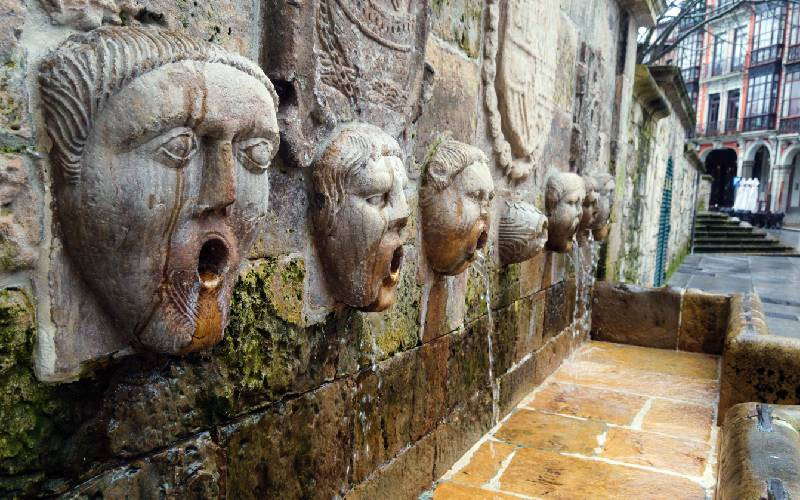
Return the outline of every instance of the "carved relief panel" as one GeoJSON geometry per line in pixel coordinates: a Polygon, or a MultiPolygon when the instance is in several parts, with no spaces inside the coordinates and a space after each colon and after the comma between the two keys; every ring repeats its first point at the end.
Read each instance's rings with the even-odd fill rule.
{"type": "Polygon", "coordinates": [[[494,185],[485,154],[475,147],[453,140],[443,140],[436,148],[424,171],[419,201],[424,251],[430,266],[435,272],[445,275],[456,275],[464,272],[488,243],[491,223],[490,204],[494,196],[494,185]]]}
{"type": "Polygon", "coordinates": [[[373,124],[397,138],[418,112],[423,80],[425,45],[429,29],[427,0],[312,0],[300,9],[286,2],[274,0],[268,3],[274,18],[267,20],[267,36],[276,41],[265,48],[264,65],[273,81],[278,81],[283,100],[280,115],[285,160],[295,166],[308,167],[314,159],[317,145],[339,124],[355,121],[373,124]]]}
{"type": "Polygon", "coordinates": [[[538,0],[510,0],[506,2],[493,2],[489,9],[483,78],[486,86],[485,104],[490,115],[489,126],[498,160],[510,180],[522,180],[529,176],[541,160],[543,149],[549,135],[553,112],[553,104],[558,48],[556,29],[537,29],[542,26],[553,26],[558,24],[558,9],[538,0]]]}
{"type": "Polygon", "coordinates": [[[269,183],[267,170],[279,145],[276,111],[278,100],[272,85],[257,65],[219,47],[174,33],[149,29],[114,27],[71,36],[43,61],[39,76],[46,129],[52,142],[51,159],[58,231],[51,271],[53,324],[40,338],[56,356],[38,369],[46,376],[76,371],[81,363],[131,346],[178,355],[210,347],[220,340],[228,318],[229,302],[239,268],[267,214],[269,183]],[[61,261],[58,243],[62,244],[68,258],[61,261]]]}

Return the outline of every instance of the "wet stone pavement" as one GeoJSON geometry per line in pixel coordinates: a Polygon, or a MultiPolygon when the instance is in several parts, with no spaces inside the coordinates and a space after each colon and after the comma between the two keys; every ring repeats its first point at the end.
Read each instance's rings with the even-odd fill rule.
{"type": "Polygon", "coordinates": [[[670,286],[684,288],[697,288],[708,292],[725,293],[742,293],[755,292],[761,297],[770,333],[789,337],[800,338],[800,258],[781,256],[751,256],[708,254],[694,254],[686,257],[682,265],[669,281],[670,286]]]}
{"type": "Polygon", "coordinates": [[[438,483],[434,491],[422,496],[436,500],[537,498],[590,499],[604,498],[693,499],[714,498],[717,429],[715,425],[719,386],[719,360],[716,356],[646,348],[593,341],[588,343],[515,408],[511,413],[469,451],[438,483]]]}

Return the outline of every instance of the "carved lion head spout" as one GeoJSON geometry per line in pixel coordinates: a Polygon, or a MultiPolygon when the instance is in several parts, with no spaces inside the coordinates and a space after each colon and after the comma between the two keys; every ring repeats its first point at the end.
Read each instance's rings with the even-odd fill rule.
{"type": "Polygon", "coordinates": [[[277,97],[271,83],[257,65],[220,47],[165,31],[114,26],[76,35],[64,42],[43,62],[39,76],[47,130],[53,144],[54,182],[60,232],[69,256],[105,311],[144,347],[161,352],[181,354],[209,347],[220,341],[228,318],[229,302],[242,257],[247,254],[267,213],[269,183],[266,171],[278,147],[279,135],[276,118],[277,97]]]}
{"type": "Polygon", "coordinates": [[[585,196],[584,180],[578,175],[573,173],[557,172],[550,175],[547,180],[545,197],[546,211],[548,218],[548,236],[547,249],[558,252],[568,252],[572,250],[573,238],[578,228],[583,212],[582,204],[585,196]]]}
{"type": "Polygon", "coordinates": [[[589,240],[589,235],[596,222],[599,212],[599,194],[595,185],[594,177],[590,175],[582,177],[585,188],[585,195],[582,204],[582,213],[576,237],[579,245],[584,246],[589,240]]]}
{"type": "Polygon", "coordinates": [[[491,201],[494,196],[494,186],[486,155],[478,148],[456,141],[447,139],[438,144],[426,168],[421,186],[419,203],[420,207],[424,251],[430,266],[437,274],[456,275],[467,269],[488,242],[491,221],[489,211],[491,201]]]}
{"type": "Polygon", "coordinates": [[[403,257],[404,229],[408,220],[409,210],[404,193],[407,177],[399,146],[395,140],[377,127],[362,123],[352,123],[333,133],[313,167],[313,198],[311,209],[316,243],[330,291],[339,302],[366,311],[382,311],[393,305],[403,257]]]}
{"type": "Polygon", "coordinates": [[[548,240],[548,219],[532,205],[522,202],[508,202],[506,204],[506,211],[500,220],[498,237],[499,241],[500,258],[503,265],[507,265],[522,262],[535,256],[543,250],[548,240]]]}
{"type": "Polygon", "coordinates": [[[593,182],[598,195],[598,209],[597,214],[591,227],[594,239],[597,241],[603,241],[606,237],[608,233],[608,226],[610,217],[614,202],[615,186],[615,182],[614,177],[606,173],[598,173],[593,176],[593,182]]]}

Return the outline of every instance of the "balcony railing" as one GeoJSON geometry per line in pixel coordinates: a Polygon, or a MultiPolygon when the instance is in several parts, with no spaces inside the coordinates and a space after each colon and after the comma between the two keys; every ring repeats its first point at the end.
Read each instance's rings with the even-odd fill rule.
{"type": "Polygon", "coordinates": [[[724,59],[715,61],[709,65],[703,66],[702,75],[703,79],[735,73],[741,72],[743,68],[743,59],[739,58],[735,60],[731,58],[726,58],[724,59]]]}
{"type": "Polygon", "coordinates": [[[734,133],[738,131],[738,127],[739,121],[738,117],[736,118],[730,118],[725,120],[725,133],[727,134],[734,133]]]}
{"type": "Polygon", "coordinates": [[[774,129],[776,115],[773,113],[768,114],[749,116],[744,118],[743,129],[744,131],[767,130],[774,129]]]}
{"type": "Polygon", "coordinates": [[[696,128],[696,136],[706,136],[706,137],[730,134],[738,132],[738,118],[730,118],[732,119],[727,119],[723,122],[724,127],[720,128],[717,122],[708,123],[704,125],[698,125],[696,128]]]}
{"type": "Polygon", "coordinates": [[[792,133],[796,133],[800,132],[800,117],[792,117],[788,118],[781,118],[779,128],[780,132],[792,133]]]}
{"type": "Polygon", "coordinates": [[[695,66],[682,69],[682,76],[685,82],[697,82],[700,78],[700,66],[695,66]]]}
{"type": "Polygon", "coordinates": [[[800,45],[793,45],[788,48],[786,63],[790,63],[800,61],[800,45]]]}
{"type": "Polygon", "coordinates": [[[781,60],[783,49],[783,44],[779,44],[754,50],[751,53],[750,65],[751,67],[776,61],[781,60]]]}

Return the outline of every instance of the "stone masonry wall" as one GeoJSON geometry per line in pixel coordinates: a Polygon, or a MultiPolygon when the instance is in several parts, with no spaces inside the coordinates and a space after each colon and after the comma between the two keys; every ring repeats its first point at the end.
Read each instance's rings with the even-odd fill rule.
{"type": "MultiPolygon", "coordinates": [[[[231,498],[410,498],[423,491],[587,338],[593,268],[598,256],[595,243],[566,254],[546,252],[520,264],[499,266],[494,232],[485,258],[457,277],[435,277],[421,256],[416,200],[421,164],[441,132],[481,148],[490,159],[497,192],[491,215],[497,222],[506,200],[524,199],[544,211],[544,180],[548,169],[607,172],[627,130],[612,118],[629,110],[636,28],[614,0],[547,0],[542,15],[528,17],[529,29],[540,37],[550,60],[535,61],[550,90],[537,97],[541,145],[533,159],[534,170],[524,181],[507,175],[497,148],[499,126],[488,55],[494,41],[493,22],[507,3],[490,0],[432,0],[426,59],[432,73],[419,116],[401,135],[410,181],[406,190],[412,213],[396,305],[383,313],[365,313],[335,305],[327,292],[307,221],[309,172],[276,159],[271,166],[270,219],[246,264],[234,291],[229,322],[223,341],[210,351],[183,357],[123,353],[87,366],[71,380],[42,383],[33,371],[38,326],[50,319],[48,268],[55,247],[48,151],[36,81],[37,64],[45,54],[72,33],[104,25],[148,25],[184,32],[259,61],[269,77],[272,47],[281,46],[268,28],[278,9],[276,2],[249,0],[0,0],[0,180],[3,184],[0,281],[0,496],[64,495],[68,498],[226,497],[231,498]],[[627,44],[620,68],[621,40],[627,44]]],[[[683,146],[665,120],[653,132],[657,163],[683,146]]],[[[635,146],[624,145],[618,164],[634,165],[635,146]]],[[[655,173],[644,185],[660,187],[664,180],[655,173]]],[[[676,180],[686,192],[691,181],[679,172],[676,180]]],[[[659,195],[647,200],[649,208],[657,205],[659,195]]],[[[643,262],[641,279],[652,272],[643,262]]],[[[304,1],[286,8],[307,8],[304,1]]],[[[641,254],[653,251],[642,242],[641,254]]]]}

